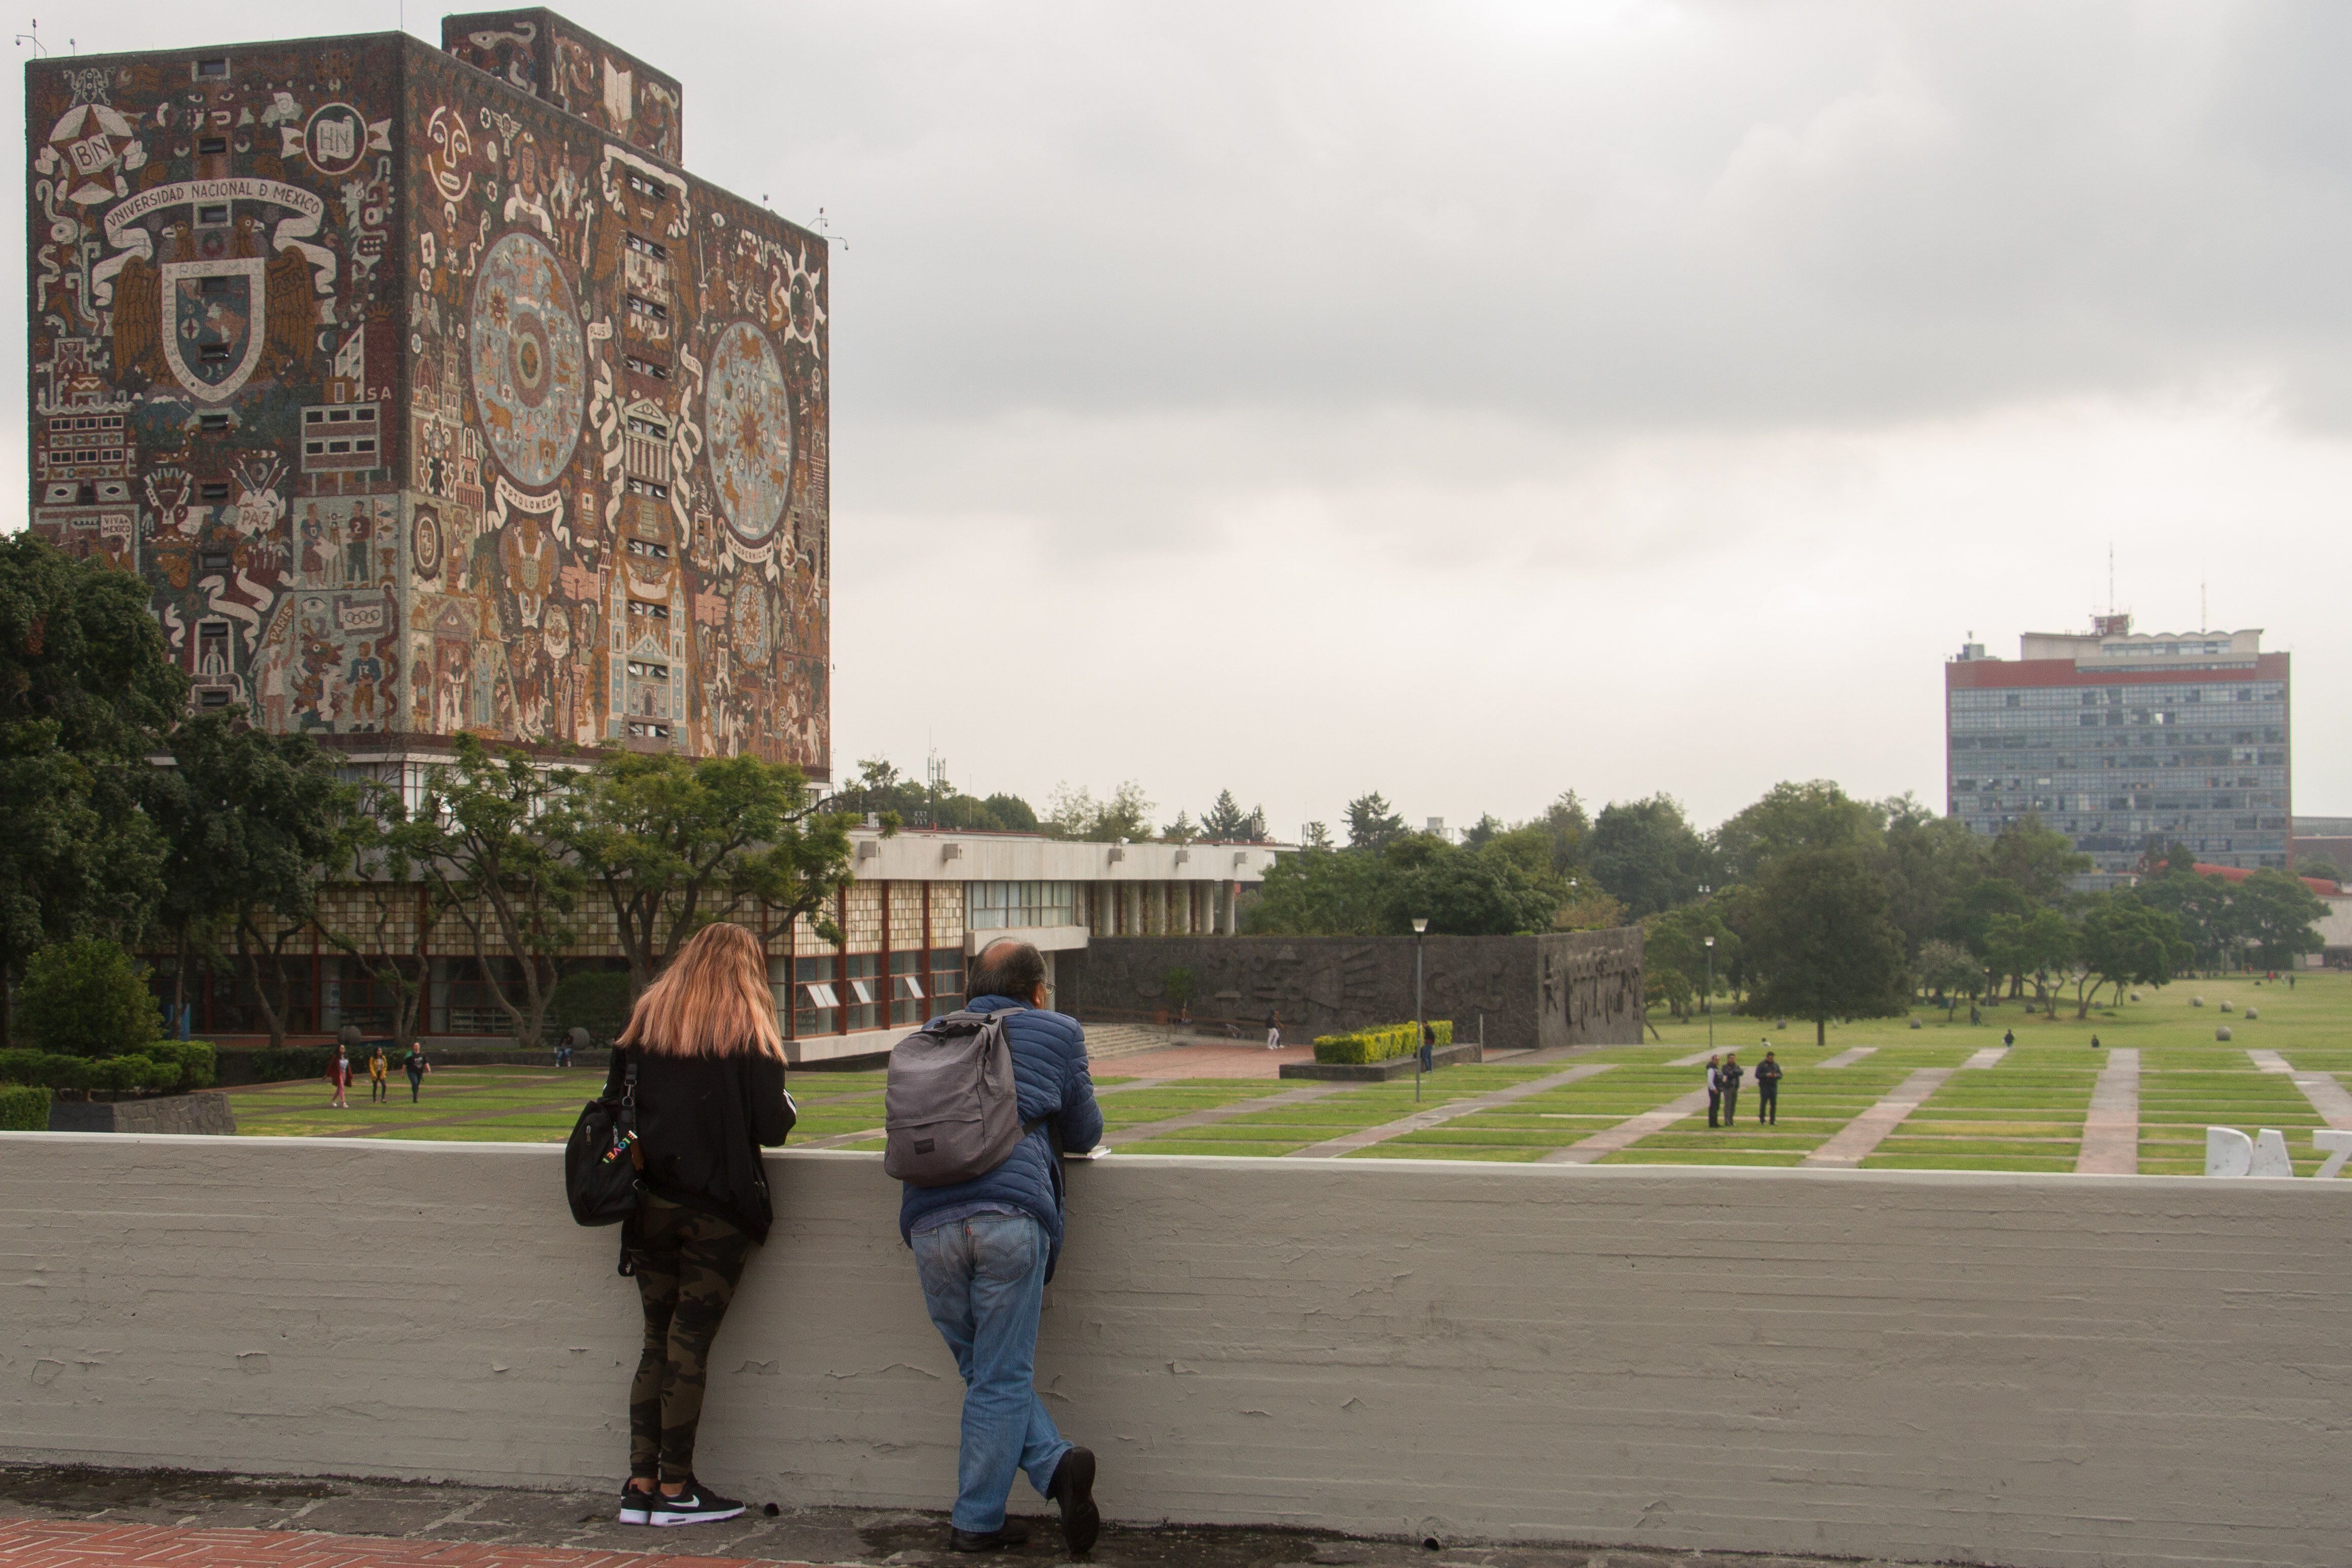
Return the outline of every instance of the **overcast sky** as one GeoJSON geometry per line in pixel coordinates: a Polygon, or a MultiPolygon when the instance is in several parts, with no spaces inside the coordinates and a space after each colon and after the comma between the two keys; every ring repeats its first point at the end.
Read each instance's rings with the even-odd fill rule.
{"type": "MultiPolygon", "coordinates": [[[[2297,812],[2352,813],[2346,499],[2352,493],[2351,5],[1442,4],[617,4],[576,0],[564,12],[684,79],[688,166],[847,240],[833,256],[835,766],[881,753],[918,774],[929,745],[977,792],[1142,781],[1165,821],[1230,786],[1286,835],[1374,787],[1412,817],[1527,816],[1569,787],[1594,805],[1666,790],[1708,825],[1785,778],[1832,777],[1857,794],[1942,799],[1941,665],[1969,634],[2011,658],[2021,630],[2082,628],[2109,592],[2147,628],[2256,626],[2294,659],[2297,812]]],[[[89,52],[395,26],[398,6],[260,3],[226,9],[121,0],[97,15],[44,15],[42,32],[89,52]]],[[[21,521],[22,441],[0,458],[21,521]]],[[[22,429],[22,374],[0,382],[11,429],[22,429]]],[[[437,39],[437,16],[410,0],[408,28],[437,39]]]]}

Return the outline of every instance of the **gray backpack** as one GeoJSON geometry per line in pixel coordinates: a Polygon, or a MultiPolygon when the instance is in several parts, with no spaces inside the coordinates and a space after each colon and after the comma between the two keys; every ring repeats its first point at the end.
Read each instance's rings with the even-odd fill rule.
{"type": "Polygon", "coordinates": [[[1003,1163],[1027,1132],[1021,1117],[1005,1021],[1016,1008],[988,1015],[959,1010],[899,1040],[890,1052],[886,1086],[886,1174],[920,1187],[948,1186],[986,1174],[1003,1163]]]}

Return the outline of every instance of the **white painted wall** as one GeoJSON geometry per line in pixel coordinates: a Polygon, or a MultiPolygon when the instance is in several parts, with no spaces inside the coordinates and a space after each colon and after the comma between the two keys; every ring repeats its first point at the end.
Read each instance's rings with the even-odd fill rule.
{"type": "MultiPolygon", "coordinates": [[[[1179,1159],[1121,1156],[1074,1168],[1071,1246],[1046,1314],[1040,1378],[1066,1431],[1101,1452],[1103,1504],[1112,1516],[1757,1551],[1806,1551],[2014,1564],[2340,1563],[2352,1555],[2352,1361],[2341,1350],[2352,1280],[2352,1183],[1179,1159]]],[[[228,1469],[428,1476],[527,1485],[615,1479],[624,1458],[624,1390],[638,1332],[631,1287],[613,1274],[614,1234],[568,1224],[554,1149],[530,1146],[0,1134],[0,1455],[228,1469]]],[[[771,1159],[782,1224],[753,1265],[716,1355],[701,1465],[713,1482],[761,1500],[944,1508],[951,1499],[957,1387],[895,1232],[896,1194],[873,1156],[808,1153],[771,1159]]]]}

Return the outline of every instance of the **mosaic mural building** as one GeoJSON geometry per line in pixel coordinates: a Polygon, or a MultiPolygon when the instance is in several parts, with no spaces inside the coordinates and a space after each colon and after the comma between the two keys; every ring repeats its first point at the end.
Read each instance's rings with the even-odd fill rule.
{"type": "Polygon", "coordinates": [[[552,752],[614,743],[702,754],[752,753],[829,778],[826,251],[824,239],[683,172],[680,84],[545,10],[447,17],[442,50],[398,34],[37,61],[28,65],[32,528],[78,556],[102,556],[141,574],[200,708],[244,703],[268,729],[310,731],[359,763],[430,760],[460,731],[552,752]]]}

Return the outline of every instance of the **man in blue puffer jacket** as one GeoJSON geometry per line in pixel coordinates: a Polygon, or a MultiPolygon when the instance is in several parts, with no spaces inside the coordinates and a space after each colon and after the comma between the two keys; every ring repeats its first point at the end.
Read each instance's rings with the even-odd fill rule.
{"type": "Polygon", "coordinates": [[[928,1310],[954,1355],[967,1388],[962,1415],[958,1499],[951,1516],[950,1547],[958,1552],[987,1552],[1024,1543],[1026,1527],[1007,1524],[1005,1502],[1016,1468],[1060,1508],[1066,1544],[1072,1556],[1084,1556],[1096,1540],[1100,1519],[1092,1497],[1095,1454],[1063,1439],[1035,1393],[1033,1372],[1044,1289],[1058,1260],[1064,1236],[1060,1172],[1049,1131],[1067,1152],[1091,1151],[1100,1140],[1104,1123],[1090,1082],[1082,1027],[1073,1017],[1045,1010],[1045,961],[1032,944],[1008,940],[991,944],[974,963],[967,1010],[983,1015],[1017,1008],[1005,1024],[1022,1121],[1038,1125],[995,1169],[973,1180],[942,1187],[904,1186],[901,1232],[915,1252],[928,1310]]]}

